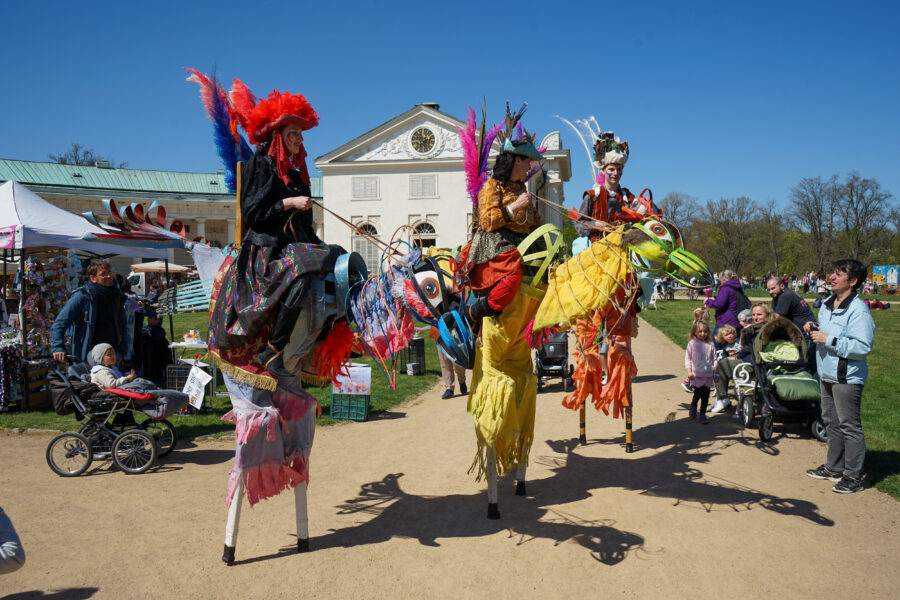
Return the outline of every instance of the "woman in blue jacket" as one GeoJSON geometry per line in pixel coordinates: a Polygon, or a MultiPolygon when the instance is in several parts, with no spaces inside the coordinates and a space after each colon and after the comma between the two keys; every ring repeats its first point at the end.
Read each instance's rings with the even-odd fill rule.
{"type": "Polygon", "coordinates": [[[867,376],[866,358],[873,348],[875,326],[867,306],[856,294],[866,278],[867,268],[856,260],[846,259],[835,262],[829,279],[832,286],[832,294],[823,304],[818,315],[818,324],[809,321],[804,327],[816,345],[816,359],[820,381],[823,419],[827,429],[828,445],[826,463],[806,472],[809,477],[837,482],[832,489],[839,493],[852,493],[862,489],[865,444],[860,415],[861,395],[867,376]]]}

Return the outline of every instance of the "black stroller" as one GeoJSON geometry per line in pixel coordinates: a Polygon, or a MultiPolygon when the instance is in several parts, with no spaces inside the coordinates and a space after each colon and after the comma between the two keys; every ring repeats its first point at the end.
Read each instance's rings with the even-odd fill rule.
{"type": "Polygon", "coordinates": [[[540,346],[535,356],[535,371],[537,378],[537,390],[542,391],[544,377],[559,376],[562,380],[564,392],[569,390],[568,345],[568,331],[562,331],[550,335],[548,339],[540,346]]]}
{"type": "Polygon", "coordinates": [[[151,468],[159,458],[171,452],[178,440],[174,426],[164,418],[182,409],[188,402],[187,394],[183,399],[166,390],[167,398],[157,397],[150,391],[143,393],[119,389],[104,389],[93,383],[83,380],[83,371],[71,366],[67,376],[57,369],[50,369],[48,376],[54,408],[58,415],[75,414],[77,419],[85,421],[77,432],[62,433],[51,440],[46,451],[46,459],[51,469],[60,476],[69,477],[80,475],[88,469],[94,458],[111,459],[117,468],[129,474],[140,474],[151,468]]]}
{"type": "Polygon", "coordinates": [[[760,439],[767,442],[772,439],[774,421],[803,423],[818,441],[827,441],[824,424],[821,418],[821,404],[819,382],[808,372],[805,360],[807,343],[800,329],[789,320],[782,318],[777,318],[767,323],[753,325],[747,333],[753,337],[751,348],[751,362],[756,380],[755,386],[740,396],[744,427],[750,428],[757,424],[760,439]]]}

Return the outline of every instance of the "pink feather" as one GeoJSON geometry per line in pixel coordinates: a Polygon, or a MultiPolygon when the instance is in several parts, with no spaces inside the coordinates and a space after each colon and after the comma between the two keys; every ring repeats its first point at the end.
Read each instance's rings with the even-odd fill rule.
{"type": "Polygon", "coordinates": [[[213,108],[213,103],[212,96],[216,93],[217,87],[214,82],[205,75],[191,68],[184,68],[192,74],[186,80],[196,83],[200,86],[202,102],[209,118],[213,118],[211,115],[213,108]]]}
{"type": "Polygon", "coordinates": [[[476,114],[473,108],[469,106],[467,116],[467,122],[465,128],[458,128],[460,142],[463,151],[464,165],[464,170],[466,174],[467,190],[474,205],[477,203],[477,193],[481,186],[479,180],[479,152],[477,147],[476,134],[476,114]]]}

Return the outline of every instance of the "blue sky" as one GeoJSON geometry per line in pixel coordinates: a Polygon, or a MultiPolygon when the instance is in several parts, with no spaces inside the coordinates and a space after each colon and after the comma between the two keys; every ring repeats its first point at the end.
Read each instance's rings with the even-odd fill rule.
{"type": "Polygon", "coordinates": [[[894,2],[632,2],[628,3],[564,2],[457,3],[411,2],[56,2],[18,2],[4,7],[0,158],[44,160],[76,141],[136,168],[208,172],[220,167],[195,86],[185,81],[184,65],[207,73],[215,66],[225,83],[238,76],[260,97],[274,88],[304,93],[321,115],[320,126],[306,135],[309,157],[321,155],[423,101],[438,101],[442,111],[464,119],[466,107],[487,100],[489,119],[500,120],[506,99],[515,105],[527,100],[526,128],[541,134],[560,128],[573,159],[573,180],[565,186],[569,205],[590,185],[587,158],[578,141],[553,115],[575,119],[592,115],[630,143],[633,151],[622,182],[636,192],[649,186],[657,199],[674,190],[705,199],[742,196],[785,203],[790,189],[803,177],[857,171],[900,197],[900,43],[894,30],[900,11],[894,2]]]}

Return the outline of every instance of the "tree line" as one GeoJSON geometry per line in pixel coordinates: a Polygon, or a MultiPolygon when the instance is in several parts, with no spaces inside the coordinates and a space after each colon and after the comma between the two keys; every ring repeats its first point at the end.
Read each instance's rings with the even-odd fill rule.
{"type": "Polygon", "coordinates": [[[670,192],[660,203],[666,219],[674,223],[681,231],[687,248],[700,257],[716,272],[729,268],[742,275],[758,276],[768,272],[799,275],[809,270],[825,272],[834,259],[853,258],[868,266],[900,263],[900,210],[891,193],[883,189],[877,180],[860,176],[858,172],[851,172],[841,181],[838,176],[803,178],[790,190],[786,207],[778,207],[774,200],[762,203],[745,196],[699,202],[695,197],[679,192],[670,192]]]}

